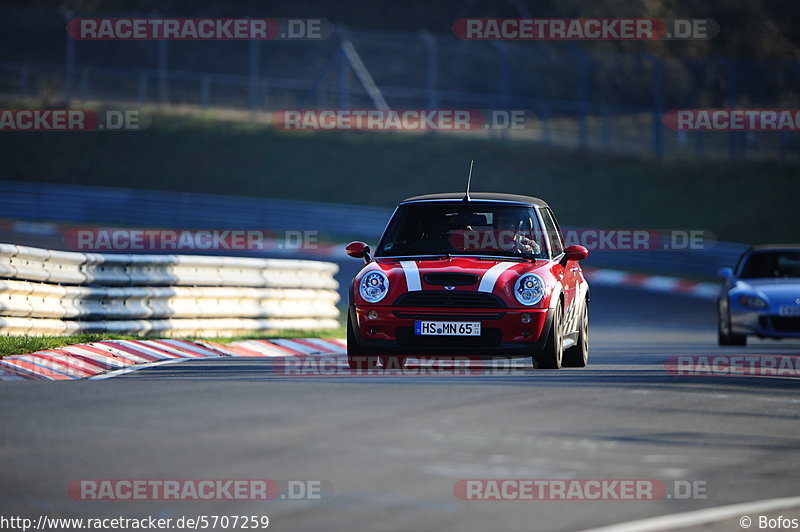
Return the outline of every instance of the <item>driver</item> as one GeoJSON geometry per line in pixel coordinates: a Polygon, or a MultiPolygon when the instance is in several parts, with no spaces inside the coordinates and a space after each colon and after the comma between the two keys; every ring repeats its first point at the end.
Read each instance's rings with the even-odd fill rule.
{"type": "Polygon", "coordinates": [[[508,250],[515,250],[518,252],[526,254],[540,254],[541,248],[536,241],[524,235],[521,230],[526,220],[522,220],[515,216],[505,213],[499,214],[495,223],[495,228],[498,232],[498,244],[501,249],[508,250]]]}

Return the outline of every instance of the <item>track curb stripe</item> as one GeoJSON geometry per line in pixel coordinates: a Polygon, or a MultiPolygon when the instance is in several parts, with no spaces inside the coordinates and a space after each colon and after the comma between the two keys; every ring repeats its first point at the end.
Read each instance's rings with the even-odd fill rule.
{"type": "MultiPolygon", "coordinates": [[[[82,356],[94,359],[113,366],[124,367],[135,364],[145,363],[149,360],[130,354],[115,353],[92,344],[93,345],[83,344],[79,344],[72,346],[67,346],[61,349],[72,353],[76,356],[82,356]]],[[[116,367],[113,369],[119,369],[116,367]]]]}
{"type": "Polygon", "coordinates": [[[296,350],[276,343],[263,340],[246,340],[241,342],[235,342],[231,344],[241,346],[255,351],[267,356],[295,356],[299,354],[296,350]]]}
{"type": "Polygon", "coordinates": [[[73,380],[75,378],[41,364],[45,361],[35,358],[35,355],[15,355],[17,356],[4,358],[0,363],[5,368],[10,368],[12,372],[27,378],[33,378],[47,380],[73,380]],[[39,363],[35,363],[37,359],[39,363]]]}
{"type": "Polygon", "coordinates": [[[293,352],[293,354],[300,355],[316,354],[320,352],[319,348],[315,346],[310,346],[298,341],[295,339],[275,339],[270,341],[271,344],[283,347],[293,352]]]}
{"type": "Polygon", "coordinates": [[[226,344],[210,341],[193,342],[173,339],[147,340],[106,340],[89,344],[78,344],[27,354],[14,355],[0,359],[0,381],[13,380],[71,380],[88,379],[93,380],[109,378],[141,369],[172,363],[213,358],[245,356],[254,357],[290,357],[304,355],[345,354],[346,342],[342,339],[294,338],[293,339],[249,340],[226,344]]]}
{"type": "Polygon", "coordinates": [[[154,362],[165,358],[162,356],[157,356],[151,353],[136,349],[130,347],[121,343],[123,341],[105,340],[93,344],[104,350],[108,349],[116,357],[124,358],[132,355],[143,359],[149,362],[154,362]]]}
{"type": "Polygon", "coordinates": [[[219,353],[224,356],[260,357],[264,357],[265,355],[242,345],[226,344],[220,344],[216,342],[208,341],[201,341],[200,344],[207,347],[212,348],[219,353]]]}
{"type": "Polygon", "coordinates": [[[71,356],[81,360],[88,364],[94,365],[102,370],[107,371],[118,369],[130,365],[105,354],[99,354],[89,350],[84,346],[68,346],[60,349],[71,356]]]}
{"type": "Polygon", "coordinates": [[[96,366],[91,366],[83,360],[53,351],[41,351],[36,354],[37,357],[64,368],[67,374],[76,378],[81,378],[95,375],[103,371],[96,366]]]}

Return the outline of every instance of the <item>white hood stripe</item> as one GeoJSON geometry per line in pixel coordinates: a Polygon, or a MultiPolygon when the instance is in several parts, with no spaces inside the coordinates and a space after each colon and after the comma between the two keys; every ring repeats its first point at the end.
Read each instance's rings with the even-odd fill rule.
{"type": "Polygon", "coordinates": [[[501,274],[517,263],[513,262],[500,262],[487,270],[481,279],[478,289],[479,292],[486,292],[491,293],[497,280],[501,274]]]}
{"type": "Polygon", "coordinates": [[[418,291],[422,289],[420,275],[416,262],[412,261],[399,261],[403,269],[408,291],[418,291]]]}

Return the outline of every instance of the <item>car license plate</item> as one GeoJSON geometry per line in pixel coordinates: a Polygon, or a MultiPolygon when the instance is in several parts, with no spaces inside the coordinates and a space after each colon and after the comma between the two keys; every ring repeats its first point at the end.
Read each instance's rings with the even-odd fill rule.
{"type": "Polygon", "coordinates": [[[781,306],[779,311],[781,316],[800,316],[800,306],[781,306]]]}
{"type": "Polygon", "coordinates": [[[415,335],[421,335],[444,336],[481,336],[481,322],[462,322],[440,321],[415,321],[415,335]]]}

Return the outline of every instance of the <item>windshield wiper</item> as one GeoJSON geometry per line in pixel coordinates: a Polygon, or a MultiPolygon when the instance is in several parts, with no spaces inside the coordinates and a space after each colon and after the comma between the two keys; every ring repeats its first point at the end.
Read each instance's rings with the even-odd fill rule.
{"type": "Polygon", "coordinates": [[[451,255],[444,253],[439,254],[423,255],[411,255],[389,256],[379,256],[374,258],[379,259],[407,260],[415,260],[437,258],[444,258],[449,260],[451,257],[451,255]]]}
{"type": "Polygon", "coordinates": [[[464,254],[462,255],[452,255],[458,257],[467,257],[474,258],[477,260],[508,260],[513,261],[524,262],[537,259],[530,257],[526,257],[503,255],[490,255],[464,254]]]}

